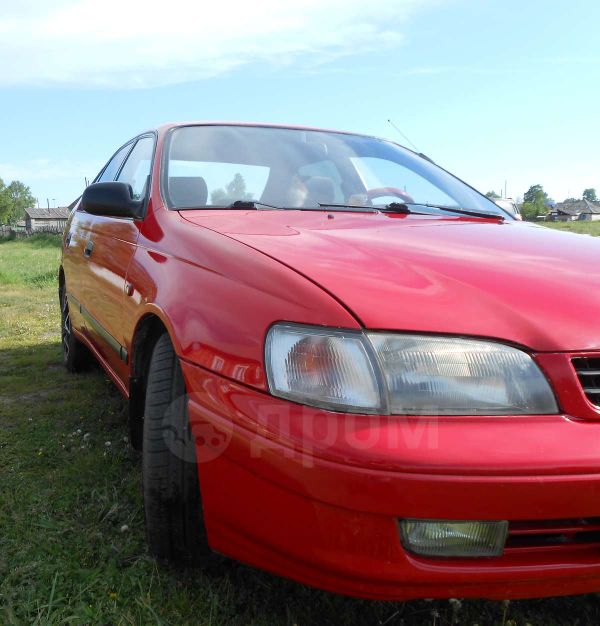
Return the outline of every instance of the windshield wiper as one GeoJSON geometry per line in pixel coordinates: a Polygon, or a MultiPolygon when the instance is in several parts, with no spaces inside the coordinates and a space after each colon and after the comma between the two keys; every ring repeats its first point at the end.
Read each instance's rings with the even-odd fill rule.
{"type": "Polygon", "coordinates": [[[408,215],[409,214],[427,214],[425,213],[421,213],[410,209],[406,203],[394,202],[389,204],[377,206],[333,204],[319,204],[323,207],[335,207],[342,208],[345,210],[353,209],[363,211],[365,210],[376,213],[391,213],[408,215]]]}
{"type": "Polygon", "coordinates": [[[332,203],[318,203],[318,208],[314,206],[313,210],[318,210],[322,208],[329,209],[337,209],[346,212],[363,212],[367,211],[373,213],[378,213],[379,209],[373,206],[357,205],[340,204],[332,203]]]}
{"type": "Polygon", "coordinates": [[[179,211],[188,210],[212,210],[235,209],[253,209],[260,210],[264,208],[268,209],[283,210],[283,207],[275,206],[252,200],[237,200],[228,205],[203,205],[192,207],[178,207],[175,209],[179,211]]]}
{"type": "Polygon", "coordinates": [[[497,219],[504,221],[504,216],[500,214],[490,213],[457,207],[451,207],[443,205],[416,203],[405,203],[411,206],[420,206],[434,208],[463,215],[485,219],[497,219]]]}
{"type": "Polygon", "coordinates": [[[362,212],[367,211],[376,213],[380,212],[385,213],[406,214],[416,214],[425,215],[430,214],[413,210],[411,207],[428,207],[484,219],[494,219],[505,220],[503,215],[476,211],[468,209],[450,207],[442,205],[420,203],[402,202],[393,202],[383,206],[349,205],[341,204],[319,203],[319,207],[328,208],[336,208],[340,210],[347,211],[362,212]]]}
{"type": "Polygon", "coordinates": [[[237,200],[227,207],[225,208],[257,209],[259,210],[263,207],[279,210],[310,211],[319,211],[330,208],[354,212],[363,212],[367,210],[374,213],[379,211],[375,207],[369,206],[362,206],[324,203],[318,203],[318,206],[284,207],[280,207],[251,200],[237,200]]]}
{"type": "Polygon", "coordinates": [[[263,207],[278,210],[282,210],[282,207],[276,206],[253,200],[237,200],[224,208],[247,209],[255,209],[259,210],[263,207]]]}

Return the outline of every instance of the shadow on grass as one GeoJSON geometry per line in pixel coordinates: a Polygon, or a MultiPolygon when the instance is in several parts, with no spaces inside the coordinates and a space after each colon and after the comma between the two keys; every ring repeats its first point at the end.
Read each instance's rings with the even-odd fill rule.
{"type": "Polygon", "coordinates": [[[488,601],[418,601],[398,603],[357,600],[321,591],[224,559],[205,571],[183,572],[157,565],[147,552],[143,519],[140,455],[132,451],[126,442],[125,404],[99,367],[80,375],[68,374],[62,365],[58,342],[0,350],[0,470],[2,477],[0,492],[0,597],[9,598],[14,615],[24,623],[31,622],[55,591],[54,624],[76,617],[82,623],[157,623],[152,614],[169,623],[268,624],[331,625],[502,624],[600,624],[600,605],[595,595],[504,603],[488,601]],[[35,586],[22,572],[35,572],[35,586]]]}

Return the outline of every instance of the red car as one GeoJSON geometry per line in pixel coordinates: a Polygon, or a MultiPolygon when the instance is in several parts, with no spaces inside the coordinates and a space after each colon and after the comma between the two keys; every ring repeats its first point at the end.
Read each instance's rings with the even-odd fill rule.
{"type": "Polygon", "coordinates": [[[599,241],[521,222],[425,157],[382,139],[340,132],[262,125],[198,123],[165,126],[129,141],[115,153],[72,211],[64,239],[60,280],[64,361],[71,372],[84,368],[93,354],[129,402],[131,440],[143,450],[143,481],[149,546],[158,559],[202,566],[216,552],[323,589],[366,598],[393,599],[474,596],[512,598],[600,591],[600,272],[599,241]]]}

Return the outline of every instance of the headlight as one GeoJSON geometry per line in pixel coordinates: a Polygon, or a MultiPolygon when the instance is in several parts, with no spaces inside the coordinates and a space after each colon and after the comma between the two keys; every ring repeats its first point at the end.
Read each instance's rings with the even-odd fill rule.
{"type": "Polygon", "coordinates": [[[363,335],[359,332],[322,329],[291,325],[276,325],[269,331],[266,342],[266,365],[270,388],[273,394],[304,404],[331,409],[363,413],[372,413],[384,411],[380,387],[377,380],[373,360],[369,357],[363,335]]]}
{"type": "Polygon", "coordinates": [[[275,395],[308,405],[349,412],[409,415],[525,415],[558,413],[558,408],[550,385],[531,357],[521,350],[499,343],[461,338],[336,330],[278,323],[269,330],[266,342],[266,367],[270,390],[275,395]]]}
{"type": "Polygon", "coordinates": [[[390,399],[390,413],[410,415],[452,415],[549,414],[558,412],[556,402],[548,382],[530,356],[521,350],[498,343],[458,338],[370,333],[368,337],[375,349],[385,377],[390,399]]]}

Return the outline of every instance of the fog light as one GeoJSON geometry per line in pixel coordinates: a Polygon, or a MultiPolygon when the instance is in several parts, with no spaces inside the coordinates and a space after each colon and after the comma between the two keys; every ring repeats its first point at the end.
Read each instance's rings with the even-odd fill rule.
{"type": "Polygon", "coordinates": [[[508,521],[468,521],[424,520],[406,519],[400,521],[400,531],[402,544],[406,550],[418,555],[430,557],[450,557],[459,558],[496,557],[502,555],[508,530],[508,521]]]}

